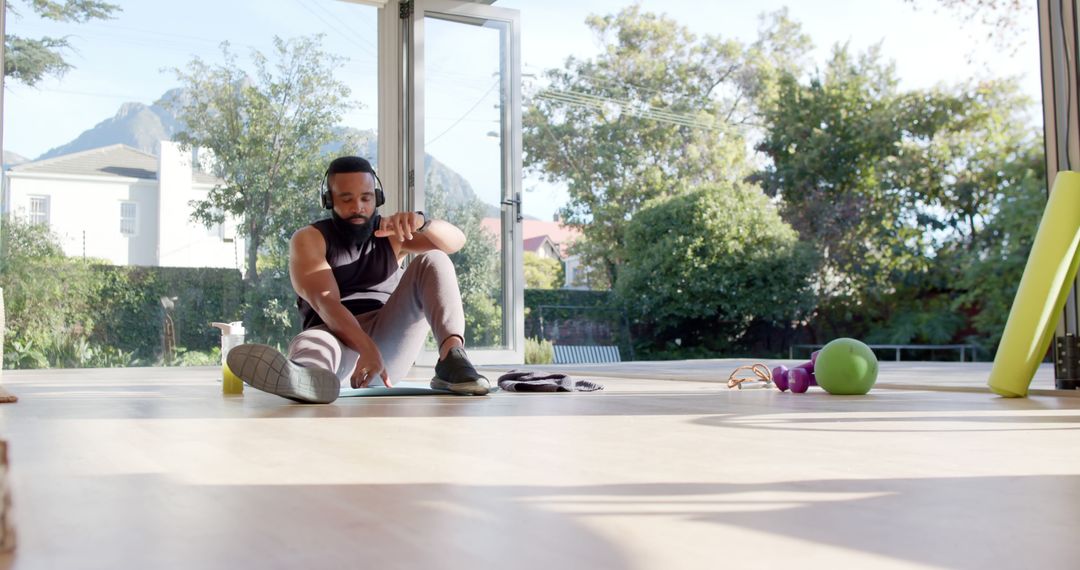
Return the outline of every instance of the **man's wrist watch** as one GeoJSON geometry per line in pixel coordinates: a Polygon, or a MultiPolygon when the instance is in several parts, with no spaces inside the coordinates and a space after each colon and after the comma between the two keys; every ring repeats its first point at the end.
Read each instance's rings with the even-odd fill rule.
{"type": "Polygon", "coordinates": [[[420,226],[415,230],[413,230],[417,233],[421,233],[425,231],[429,226],[432,220],[428,218],[424,212],[420,211],[416,211],[416,213],[422,216],[424,220],[421,226],[420,226]]]}

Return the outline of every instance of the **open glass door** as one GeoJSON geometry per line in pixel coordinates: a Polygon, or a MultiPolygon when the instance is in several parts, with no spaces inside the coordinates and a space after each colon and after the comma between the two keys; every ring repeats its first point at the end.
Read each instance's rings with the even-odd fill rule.
{"type": "MultiPolygon", "coordinates": [[[[457,0],[415,0],[408,25],[406,68],[408,98],[406,102],[407,125],[405,161],[411,206],[450,221],[465,231],[469,243],[454,257],[465,305],[466,345],[473,360],[480,364],[507,364],[524,362],[524,315],[521,222],[521,145],[519,11],[457,0]]],[[[422,355],[419,363],[434,363],[434,351],[422,355]]]]}

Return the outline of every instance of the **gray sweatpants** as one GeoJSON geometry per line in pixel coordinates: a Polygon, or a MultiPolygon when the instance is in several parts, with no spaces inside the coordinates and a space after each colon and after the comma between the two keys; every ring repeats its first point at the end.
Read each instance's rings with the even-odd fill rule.
{"type": "MultiPolygon", "coordinates": [[[[423,345],[430,327],[438,346],[451,336],[464,337],[464,317],[461,297],[455,269],[446,253],[436,250],[418,255],[406,268],[398,285],[381,309],[357,315],[356,320],[378,347],[392,382],[397,382],[404,378],[414,363],[423,345]]],[[[289,347],[289,358],[300,365],[332,370],[344,384],[348,385],[359,355],[336,338],[325,325],[318,325],[302,332],[293,339],[289,347]]],[[[382,378],[372,378],[371,386],[382,385],[382,378]]]]}

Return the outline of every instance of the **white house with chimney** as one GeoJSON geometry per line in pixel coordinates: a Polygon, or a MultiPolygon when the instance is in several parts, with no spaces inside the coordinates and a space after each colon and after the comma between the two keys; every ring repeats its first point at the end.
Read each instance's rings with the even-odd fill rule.
{"type": "Polygon", "coordinates": [[[191,219],[192,201],[204,199],[219,180],[210,175],[193,169],[191,153],[181,151],[177,143],[161,141],[159,157],[119,144],[17,165],[4,172],[3,210],[33,222],[46,224],[60,237],[66,255],[102,259],[117,265],[243,268],[245,244],[236,235],[234,220],[209,228],[191,219]]]}

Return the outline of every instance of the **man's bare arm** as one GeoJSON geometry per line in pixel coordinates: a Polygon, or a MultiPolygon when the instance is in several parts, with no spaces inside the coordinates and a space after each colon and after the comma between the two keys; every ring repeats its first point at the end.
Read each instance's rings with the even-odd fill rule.
{"type": "Polygon", "coordinates": [[[424,219],[418,212],[402,212],[381,219],[380,226],[374,234],[378,237],[388,237],[400,261],[406,254],[417,254],[437,249],[449,254],[455,253],[463,247],[466,241],[464,233],[453,224],[440,220],[432,220],[423,233],[415,231],[422,226],[424,219]]]}
{"type": "MultiPolygon", "coordinates": [[[[366,358],[379,353],[377,347],[368,334],[359,326],[354,315],[342,304],[339,290],[331,269],[326,260],[326,243],[319,231],[309,226],[298,231],[294,234],[290,243],[290,253],[289,264],[291,282],[298,295],[310,304],[334,335],[350,348],[366,358]]],[[[371,370],[372,377],[382,371],[371,370]]]]}
{"type": "Polygon", "coordinates": [[[403,245],[407,253],[420,253],[437,249],[449,254],[455,253],[463,247],[466,241],[464,233],[457,226],[442,220],[432,220],[423,233],[414,233],[411,240],[407,240],[403,245]]]}

